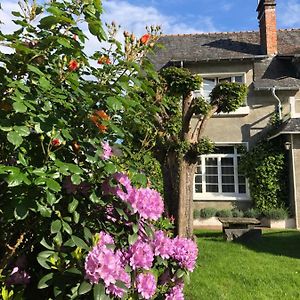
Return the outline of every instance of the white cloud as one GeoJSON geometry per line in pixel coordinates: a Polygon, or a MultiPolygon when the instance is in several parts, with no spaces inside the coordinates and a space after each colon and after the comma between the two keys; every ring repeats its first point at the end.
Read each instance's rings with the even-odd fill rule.
{"type": "Polygon", "coordinates": [[[199,32],[216,31],[216,29],[211,19],[212,18],[198,16],[196,21],[191,25],[182,21],[178,16],[165,15],[152,6],[140,6],[131,4],[126,1],[114,0],[105,0],[104,3],[105,12],[104,17],[105,21],[109,22],[114,21],[121,25],[122,29],[126,29],[128,31],[133,32],[137,35],[141,35],[145,33],[145,25],[160,25],[164,34],[171,34],[192,33],[199,32]]]}
{"type": "Polygon", "coordinates": [[[286,1],[283,1],[283,5],[279,7],[278,22],[279,20],[279,27],[283,27],[300,26],[300,17],[299,19],[300,13],[300,1],[298,0],[290,0],[286,1]]]}
{"type": "Polygon", "coordinates": [[[10,33],[18,28],[18,26],[14,23],[12,22],[12,18],[11,11],[19,11],[19,6],[16,2],[2,1],[1,4],[2,10],[0,10],[0,19],[3,24],[0,24],[0,28],[3,33],[10,33]]]}
{"type": "Polygon", "coordinates": [[[227,12],[231,10],[233,6],[233,3],[227,3],[222,6],[222,10],[227,12]]]}

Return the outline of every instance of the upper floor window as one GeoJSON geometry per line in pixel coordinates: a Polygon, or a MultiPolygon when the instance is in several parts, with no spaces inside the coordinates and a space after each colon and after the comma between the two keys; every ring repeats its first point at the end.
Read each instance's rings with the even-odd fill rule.
{"type": "Polygon", "coordinates": [[[202,75],[203,80],[201,89],[193,92],[196,96],[200,95],[206,99],[207,101],[211,100],[209,96],[214,87],[218,84],[224,82],[232,82],[245,83],[245,75],[244,73],[240,73],[238,74],[234,74],[206,75],[202,75]]]}

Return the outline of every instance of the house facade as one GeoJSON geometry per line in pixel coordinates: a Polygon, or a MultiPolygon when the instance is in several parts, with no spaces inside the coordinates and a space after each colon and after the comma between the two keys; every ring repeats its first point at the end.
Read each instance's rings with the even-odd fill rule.
{"type": "Polygon", "coordinates": [[[275,112],[279,113],[283,123],[269,139],[282,136],[282,143],[288,148],[289,166],[289,199],[295,217],[296,227],[300,228],[300,29],[276,30],[276,0],[260,0],[257,7],[259,26],[259,31],[209,33],[178,35],[163,35],[158,42],[164,46],[158,51],[153,61],[158,69],[171,65],[188,68],[192,73],[201,75],[203,79],[202,89],[193,93],[200,94],[206,99],[215,85],[223,81],[238,82],[245,83],[249,90],[247,98],[243,106],[231,113],[221,113],[216,115],[209,121],[204,135],[208,136],[216,145],[216,151],[212,154],[200,156],[195,178],[194,187],[194,207],[199,209],[206,207],[228,208],[235,207],[242,209],[248,208],[252,206],[249,188],[245,177],[239,173],[238,166],[242,148],[251,149],[271,128],[270,121],[275,112]]]}

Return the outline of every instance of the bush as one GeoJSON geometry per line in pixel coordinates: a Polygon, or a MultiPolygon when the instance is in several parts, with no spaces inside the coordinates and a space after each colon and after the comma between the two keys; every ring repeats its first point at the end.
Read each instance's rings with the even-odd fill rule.
{"type": "Polygon", "coordinates": [[[244,217],[251,218],[258,218],[260,215],[260,211],[256,209],[252,208],[244,212],[244,217]]]}
{"type": "Polygon", "coordinates": [[[236,209],[233,209],[232,212],[232,216],[235,217],[243,217],[244,216],[244,212],[240,210],[236,209]]]}
{"type": "Polygon", "coordinates": [[[233,215],[232,216],[232,211],[227,209],[225,210],[226,209],[217,211],[216,216],[219,217],[232,217],[233,215]]]}
{"type": "Polygon", "coordinates": [[[194,209],[193,214],[193,218],[195,219],[199,219],[200,217],[200,210],[196,209],[194,209]]]}
{"type": "Polygon", "coordinates": [[[271,209],[264,212],[263,215],[267,218],[273,220],[283,220],[288,218],[288,213],[286,209],[280,208],[276,208],[278,209],[271,209]]]}
{"type": "Polygon", "coordinates": [[[207,207],[209,208],[204,208],[200,210],[200,217],[203,218],[210,218],[215,216],[217,211],[217,209],[215,208],[211,208],[207,207]]]}

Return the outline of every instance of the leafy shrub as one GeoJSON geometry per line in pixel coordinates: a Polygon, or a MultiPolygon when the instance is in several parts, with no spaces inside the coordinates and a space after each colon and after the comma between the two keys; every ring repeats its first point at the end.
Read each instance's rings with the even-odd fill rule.
{"type": "Polygon", "coordinates": [[[252,208],[247,210],[244,213],[244,217],[251,218],[258,218],[260,215],[261,214],[259,210],[257,209],[252,208]]]}
{"type": "Polygon", "coordinates": [[[232,211],[228,209],[222,209],[224,210],[220,210],[216,212],[216,216],[219,217],[232,217],[232,211]]]}
{"type": "Polygon", "coordinates": [[[283,220],[288,218],[288,213],[286,209],[280,208],[276,208],[278,209],[272,209],[264,211],[263,215],[267,218],[273,220],[283,220]]]}
{"type": "Polygon", "coordinates": [[[200,210],[200,217],[203,218],[210,218],[215,216],[217,211],[217,209],[216,208],[212,208],[208,207],[209,208],[204,208],[200,210]]]}
{"type": "Polygon", "coordinates": [[[193,214],[193,218],[195,219],[199,219],[200,217],[200,210],[196,209],[194,209],[193,214]]]}
{"type": "Polygon", "coordinates": [[[244,212],[240,210],[236,209],[233,209],[232,212],[232,216],[235,217],[243,217],[244,216],[244,212]]]}
{"type": "Polygon", "coordinates": [[[255,207],[262,211],[274,208],[279,208],[287,205],[288,201],[287,185],[287,166],[286,159],[283,147],[279,147],[281,143],[275,143],[271,141],[263,141],[258,144],[250,151],[242,156],[240,162],[240,170],[249,180],[251,196],[254,202],[255,207]]]}

